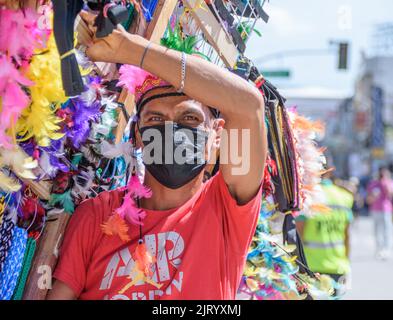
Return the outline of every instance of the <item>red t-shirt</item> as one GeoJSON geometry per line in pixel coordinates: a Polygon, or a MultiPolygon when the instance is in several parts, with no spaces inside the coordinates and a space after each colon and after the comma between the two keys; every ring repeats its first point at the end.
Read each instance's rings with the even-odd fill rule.
{"type": "Polygon", "coordinates": [[[91,300],[101,299],[128,300],[144,299],[148,300],[167,299],[234,299],[240,282],[247,254],[257,223],[261,200],[261,187],[255,198],[245,205],[239,206],[230,194],[221,174],[219,173],[201,187],[199,191],[181,207],[165,211],[146,210],[147,215],[142,228],[145,243],[150,253],[156,257],[152,278],[154,282],[163,285],[159,288],[141,281],[122,294],[118,293],[133,279],[127,278],[134,271],[134,261],[132,257],[139,235],[139,226],[130,226],[129,234],[131,239],[128,243],[122,242],[118,236],[107,236],[102,233],[100,226],[121,203],[123,193],[116,190],[102,193],[97,197],[83,202],[79,205],[70,221],[60,253],[59,261],[53,277],[68,285],[80,299],[91,300]]]}

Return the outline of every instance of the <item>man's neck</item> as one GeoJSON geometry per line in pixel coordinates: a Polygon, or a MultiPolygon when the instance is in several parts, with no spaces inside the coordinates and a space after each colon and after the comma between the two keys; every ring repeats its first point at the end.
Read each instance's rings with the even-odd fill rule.
{"type": "Polygon", "coordinates": [[[171,189],[164,186],[157,181],[150,173],[146,171],[144,182],[144,184],[152,190],[152,197],[147,199],[142,199],[141,204],[142,208],[149,210],[168,210],[179,207],[188,201],[194,195],[198,192],[203,183],[203,171],[195,178],[191,181],[185,185],[177,189],[171,189]]]}

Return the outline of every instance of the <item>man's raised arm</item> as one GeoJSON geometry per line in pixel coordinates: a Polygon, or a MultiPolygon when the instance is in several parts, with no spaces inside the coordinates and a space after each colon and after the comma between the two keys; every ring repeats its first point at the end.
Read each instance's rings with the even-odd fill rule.
{"type": "MultiPolygon", "coordinates": [[[[188,96],[205,105],[213,107],[219,110],[226,122],[225,131],[221,145],[220,155],[221,165],[220,169],[232,195],[241,204],[248,202],[256,193],[262,181],[267,148],[266,133],[264,122],[264,103],[263,98],[257,88],[238,76],[199,57],[187,55],[184,92],[188,96]]],[[[179,88],[181,84],[182,53],[153,43],[147,48],[149,41],[139,36],[128,33],[120,26],[112,34],[103,39],[97,40],[89,45],[87,53],[92,60],[97,61],[112,62],[140,66],[143,55],[143,69],[171,83],[175,88],[179,88]]],[[[82,14],[83,19],[91,19],[86,14],[82,14]]]]}

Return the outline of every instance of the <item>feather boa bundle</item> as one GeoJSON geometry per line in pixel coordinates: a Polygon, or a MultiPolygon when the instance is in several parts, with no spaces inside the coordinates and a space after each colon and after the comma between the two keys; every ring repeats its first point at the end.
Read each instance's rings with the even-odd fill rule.
{"type": "Polygon", "coordinates": [[[20,148],[16,148],[11,150],[6,150],[0,147],[0,167],[6,167],[8,168],[19,177],[26,179],[35,179],[36,177],[32,170],[37,167],[38,164],[37,161],[32,158],[27,156],[20,148]]]}
{"type": "Polygon", "coordinates": [[[7,170],[1,170],[5,168],[12,171],[17,177],[27,179],[35,179],[36,177],[33,171],[37,166],[37,161],[30,157],[25,154],[20,148],[16,148],[8,150],[0,147],[0,190],[8,192],[16,192],[20,190],[22,186],[19,181],[5,172],[7,170]]]}
{"type": "Polygon", "coordinates": [[[1,171],[0,172],[0,190],[2,190],[6,192],[10,192],[10,193],[19,191],[21,188],[21,186],[17,180],[9,176],[5,173],[1,171]]]}
{"type": "Polygon", "coordinates": [[[14,127],[23,110],[28,106],[30,100],[29,98],[23,89],[23,86],[28,86],[34,83],[23,76],[13,63],[8,57],[0,55],[0,66],[1,64],[0,73],[0,146],[10,149],[14,146],[8,131],[14,127]]]}
{"type": "Polygon", "coordinates": [[[302,214],[311,215],[314,209],[318,208],[318,211],[327,211],[324,208],[319,185],[321,181],[321,176],[324,171],[324,166],[326,163],[326,159],[324,155],[324,149],[318,147],[315,140],[318,134],[322,133],[324,129],[323,125],[318,122],[313,122],[306,118],[298,114],[294,108],[291,108],[288,113],[293,130],[296,148],[298,167],[300,178],[300,185],[301,183],[300,193],[302,201],[302,214]]]}
{"type": "Polygon", "coordinates": [[[115,101],[115,96],[108,97],[102,96],[100,101],[101,105],[104,110],[101,114],[100,121],[97,123],[92,123],[92,128],[90,136],[91,139],[95,140],[103,136],[105,139],[112,139],[112,132],[114,128],[118,125],[117,120],[117,116],[118,114],[116,110],[118,108],[118,104],[115,101]]]}
{"type": "Polygon", "coordinates": [[[35,49],[42,48],[45,44],[45,42],[48,31],[41,27],[38,27],[38,22],[41,15],[38,14],[29,8],[23,10],[13,10],[1,8],[0,11],[0,52],[7,53],[8,57],[12,57],[19,65],[22,60],[30,60],[35,49]]]}
{"type": "Polygon", "coordinates": [[[65,154],[64,148],[65,138],[57,140],[51,140],[49,147],[40,147],[35,144],[33,140],[29,140],[28,142],[24,143],[20,143],[19,146],[24,150],[26,154],[30,155],[34,159],[38,161],[39,167],[35,172],[39,180],[47,178],[54,179],[59,169],[64,172],[69,172],[69,167],[64,162],[68,163],[65,154]]]}
{"type": "Polygon", "coordinates": [[[32,103],[28,108],[23,111],[22,116],[18,121],[17,127],[18,133],[21,136],[20,141],[25,141],[33,137],[37,145],[45,147],[50,145],[50,141],[62,138],[64,134],[59,132],[60,128],[59,124],[62,120],[56,116],[55,112],[67,99],[63,91],[60,70],[59,57],[53,35],[51,35],[48,41],[46,51],[37,51],[32,60],[28,74],[28,78],[34,82],[34,85],[30,87],[30,91],[32,103]]]}
{"type": "Polygon", "coordinates": [[[64,126],[67,138],[70,138],[72,144],[75,149],[80,149],[89,137],[91,142],[95,142],[103,136],[107,137],[112,133],[112,129],[118,125],[116,121],[118,104],[115,101],[115,96],[107,97],[107,92],[104,88],[101,78],[88,76],[86,80],[85,90],[81,95],[76,98],[70,99],[68,105],[63,105],[63,109],[59,111],[58,115],[60,115],[64,121],[64,126]]]}
{"type": "Polygon", "coordinates": [[[69,105],[71,111],[72,117],[72,124],[66,131],[66,136],[70,139],[72,144],[76,149],[80,149],[81,145],[86,142],[89,136],[90,132],[90,126],[92,121],[96,121],[99,117],[101,113],[100,110],[101,105],[97,102],[94,102],[90,105],[85,104],[83,100],[79,98],[74,98],[69,105]]]}
{"type": "Polygon", "coordinates": [[[115,159],[121,157],[124,159],[126,166],[130,165],[134,168],[135,164],[133,161],[133,155],[134,149],[131,143],[129,142],[122,142],[118,144],[115,145],[108,142],[108,141],[104,140],[100,145],[100,152],[105,158],[110,159],[115,159]]]}
{"type": "Polygon", "coordinates": [[[45,44],[46,39],[49,31],[38,27],[38,21],[41,16],[28,8],[23,11],[0,8],[0,63],[1,67],[0,76],[0,145],[8,149],[12,148],[14,144],[12,139],[15,139],[15,132],[10,132],[14,127],[23,110],[29,105],[30,100],[23,87],[32,86],[33,82],[26,78],[25,74],[29,68],[28,63],[32,56],[35,49],[42,48],[45,44]]]}
{"type": "Polygon", "coordinates": [[[64,147],[65,139],[60,139],[58,140],[52,140],[50,146],[45,148],[41,148],[41,155],[39,161],[40,166],[47,177],[54,178],[59,170],[63,172],[67,172],[70,170],[68,165],[62,162],[66,160],[65,156],[64,147]]]}
{"type": "Polygon", "coordinates": [[[83,200],[87,198],[90,198],[92,193],[92,188],[94,184],[95,172],[91,166],[89,166],[86,171],[83,171],[78,175],[73,176],[74,185],[71,192],[73,197],[79,199],[83,200]]]}

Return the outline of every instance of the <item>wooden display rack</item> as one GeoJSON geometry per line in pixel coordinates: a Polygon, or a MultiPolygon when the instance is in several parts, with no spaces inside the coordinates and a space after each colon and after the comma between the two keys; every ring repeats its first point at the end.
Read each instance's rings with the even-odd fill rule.
{"type": "MultiPolygon", "coordinates": [[[[45,299],[49,286],[38,286],[42,282],[43,272],[46,270],[54,271],[57,262],[58,252],[67,224],[71,215],[67,213],[63,213],[52,217],[47,223],[44,232],[40,239],[32,266],[29,275],[24,294],[23,299],[30,300],[41,300],[45,299]],[[43,266],[49,269],[42,269],[43,266]]],[[[201,8],[200,0],[183,0],[184,5],[189,9],[194,19],[200,27],[209,43],[216,51],[224,63],[231,68],[235,66],[238,55],[238,52],[230,37],[207,7],[201,8]]],[[[134,19],[130,27],[129,32],[138,34],[158,44],[165,33],[170,18],[177,4],[178,0],[159,0],[152,20],[148,25],[145,21],[144,17],[137,15],[134,19]]],[[[30,180],[23,180],[42,199],[49,200],[51,191],[51,183],[44,181],[37,182],[30,180]]],[[[132,115],[134,112],[134,97],[124,88],[119,95],[118,101],[123,103],[128,114],[132,115]]],[[[79,43],[85,43],[84,39],[88,39],[92,36],[83,20],[77,19],[75,24],[79,43]]],[[[123,113],[119,111],[118,125],[115,132],[116,144],[120,142],[127,124],[123,113]]],[[[101,75],[107,75],[116,76],[117,72],[115,65],[103,63],[96,63],[98,71],[101,75]]]]}

